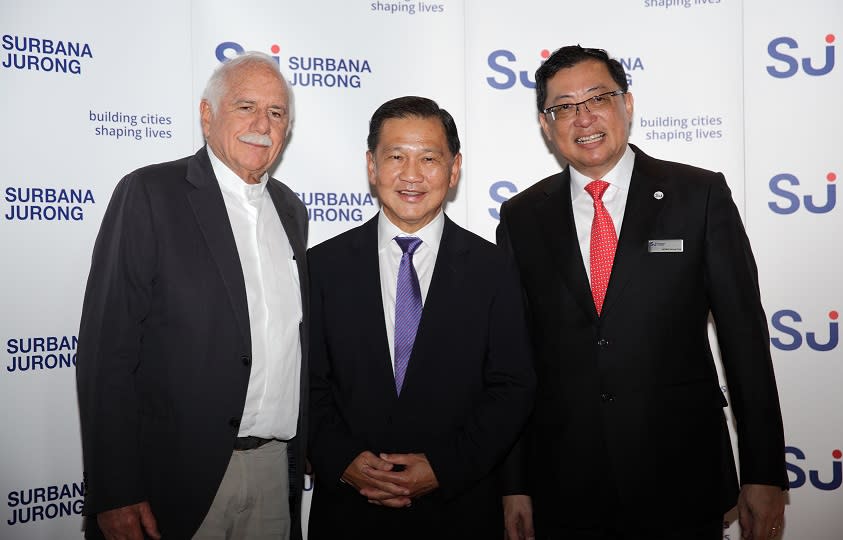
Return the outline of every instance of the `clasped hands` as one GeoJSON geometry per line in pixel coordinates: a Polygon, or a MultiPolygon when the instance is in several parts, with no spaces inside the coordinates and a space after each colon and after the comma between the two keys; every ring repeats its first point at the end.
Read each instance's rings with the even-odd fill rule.
{"type": "Polygon", "coordinates": [[[413,499],[431,492],[440,485],[425,454],[384,454],[376,455],[369,451],[363,451],[348,466],[342,476],[342,480],[352,486],[371,503],[394,508],[402,508],[410,506],[413,499]]]}

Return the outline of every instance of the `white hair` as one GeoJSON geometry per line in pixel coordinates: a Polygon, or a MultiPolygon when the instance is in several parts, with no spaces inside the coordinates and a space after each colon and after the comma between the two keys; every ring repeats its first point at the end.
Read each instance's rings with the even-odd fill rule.
{"type": "Polygon", "coordinates": [[[277,75],[279,80],[283,83],[286,90],[289,122],[287,128],[287,134],[291,130],[295,114],[294,97],[291,86],[281,72],[277,62],[274,58],[262,52],[256,51],[248,51],[220,64],[214,71],[208,81],[202,95],[202,99],[208,103],[214,112],[218,109],[222,96],[227,92],[231,74],[242,67],[261,65],[268,67],[277,75]]]}

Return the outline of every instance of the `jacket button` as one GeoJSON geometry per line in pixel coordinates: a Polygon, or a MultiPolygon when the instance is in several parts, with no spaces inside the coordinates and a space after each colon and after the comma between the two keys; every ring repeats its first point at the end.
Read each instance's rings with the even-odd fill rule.
{"type": "Polygon", "coordinates": [[[237,417],[231,417],[229,420],[229,425],[233,428],[239,428],[241,418],[237,417]]]}
{"type": "Polygon", "coordinates": [[[602,348],[608,347],[609,345],[609,340],[604,338],[600,338],[597,342],[598,346],[602,348]]]}
{"type": "Polygon", "coordinates": [[[600,397],[601,397],[601,401],[605,403],[609,402],[613,402],[615,398],[613,394],[609,393],[602,393],[600,397]]]}
{"type": "Polygon", "coordinates": [[[249,356],[247,355],[243,355],[241,358],[241,360],[244,366],[250,366],[251,362],[251,360],[249,356]]]}

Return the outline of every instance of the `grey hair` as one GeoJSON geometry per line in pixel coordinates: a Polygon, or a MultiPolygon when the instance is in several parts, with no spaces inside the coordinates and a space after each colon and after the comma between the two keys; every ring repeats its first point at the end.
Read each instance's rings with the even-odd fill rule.
{"type": "Polygon", "coordinates": [[[241,67],[261,65],[268,67],[276,74],[285,87],[288,101],[288,114],[289,120],[286,134],[290,133],[295,115],[294,96],[291,86],[279,69],[278,62],[272,57],[262,52],[256,51],[248,51],[220,64],[214,71],[208,81],[202,95],[202,99],[210,105],[212,111],[217,111],[222,97],[228,89],[229,76],[241,67]]]}

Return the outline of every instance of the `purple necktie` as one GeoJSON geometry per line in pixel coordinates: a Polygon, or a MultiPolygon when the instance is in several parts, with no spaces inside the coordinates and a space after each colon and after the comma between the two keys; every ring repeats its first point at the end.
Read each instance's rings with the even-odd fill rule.
{"type": "Polygon", "coordinates": [[[422,301],[419,281],[412,261],[412,257],[417,248],[421,245],[422,241],[416,237],[394,237],[403,252],[398,271],[395,311],[395,377],[396,391],[400,394],[413,346],[422,312],[422,301]]]}

